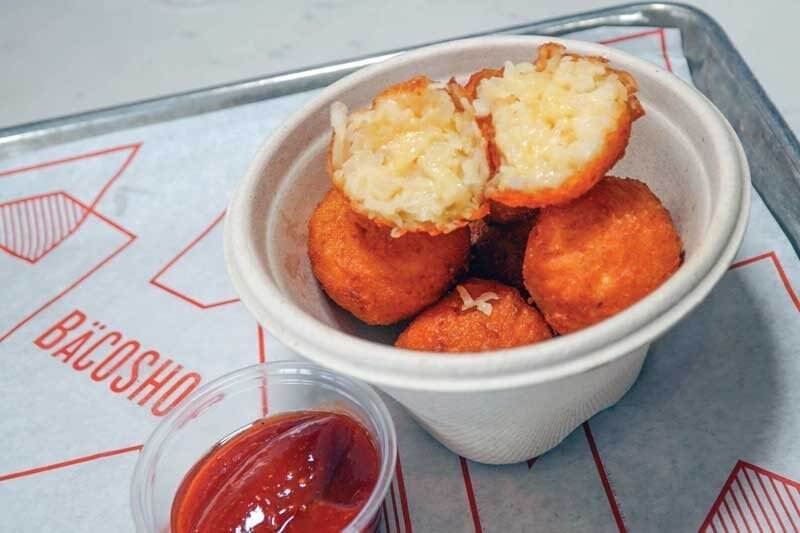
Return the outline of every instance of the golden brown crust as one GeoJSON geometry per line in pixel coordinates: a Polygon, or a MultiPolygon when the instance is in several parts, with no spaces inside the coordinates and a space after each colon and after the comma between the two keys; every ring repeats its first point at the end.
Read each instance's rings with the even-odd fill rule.
{"type": "Polygon", "coordinates": [[[441,297],[452,285],[453,280],[464,269],[469,253],[469,231],[465,228],[436,237],[421,233],[408,234],[399,238],[392,238],[388,229],[376,225],[351,210],[346,199],[335,189],[331,189],[318,205],[309,221],[308,252],[313,272],[327,294],[339,305],[366,323],[386,325],[411,317],[441,297]]]}
{"type": "Polygon", "coordinates": [[[645,115],[645,111],[636,95],[638,91],[638,84],[633,76],[627,72],[609,67],[609,70],[615,73],[618,77],[620,81],[626,89],[628,93],[628,99],[627,104],[631,122],[632,122],[645,115]]]}
{"type": "MultiPolygon", "coordinates": [[[[491,115],[476,118],[476,121],[487,144],[487,158],[489,163],[490,173],[490,177],[494,175],[502,160],[502,153],[497,145],[495,141],[495,130],[493,121],[491,115]]],[[[502,77],[504,70],[503,68],[495,69],[486,68],[472,74],[463,89],[463,92],[470,101],[477,99],[477,88],[482,80],[494,77],[502,77]]]]}
{"type": "Polygon", "coordinates": [[[387,98],[404,93],[420,93],[434,82],[426,76],[417,76],[412,78],[387,87],[377,94],[373,100],[372,107],[382,99],[387,98]]]}
{"type": "Polygon", "coordinates": [[[490,179],[495,175],[502,161],[502,153],[499,147],[495,141],[495,129],[493,120],[491,115],[488,116],[475,118],[483,137],[487,140],[487,158],[489,163],[490,179]]]}
{"type": "Polygon", "coordinates": [[[552,333],[539,312],[524,302],[517,289],[492,281],[472,277],[461,284],[473,299],[478,299],[483,293],[494,292],[500,298],[488,301],[492,307],[489,317],[475,308],[462,311],[463,299],[455,289],[439,302],[422,313],[403,331],[395,343],[397,347],[415,350],[441,352],[481,352],[531,344],[551,338],[552,333]]]}
{"type": "MultiPolygon", "coordinates": [[[[487,77],[492,77],[498,75],[502,75],[502,69],[485,69],[472,75],[469,80],[466,86],[462,86],[452,77],[447,84],[448,91],[456,105],[457,109],[463,110],[463,106],[460,99],[464,98],[471,103],[475,98],[475,92],[479,81],[487,77]]],[[[493,141],[495,133],[494,126],[490,115],[486,117],[476,117],[476,122],[486,143],[486,158],[489,165],[489,175],[493,176],[500,161],[501,155],[496,145],[493,141]]],[[[486,204],[483,205],[488,209],[482,212],[484,217],[489,214],[491,207],[486,204]]],[[[479,218],[474,218],[471,220],[479,220],[479,218]]]]}
{"type": "Polygon", "coordinates": [[[682,244],[668,212],[644,183],[631,179],[606,177],[583,196],[563,206],[541,208],[527,244],[523,268],[524,284],[552,328],[562,335],[590,326],[627,308],[657,288],[677,270],[681,262],[682,244]]]}
{"type": "Polygon", "coordinates": [[[326,171],[333,184],[333,166],[332,157],[333,145],[335,136],[335,132],[331,129],[331,136],[328,145],[326,156],[326,171]]]}
{"type": "Polygon", "coordinates": [[[504,73],[504,68],[492,69],[486,68],[472,74],[464,87],[467,97],[471,100],[477,99],[477,88],[482,80],[495,77],[502,77],[504,73]]]}
{"type": "MultiPolygon", "coordinates": [[[[566,54],[563,52],[567,49],[562,45],[552,42],[541,44],[537,51],[537,57],[533,64],[537,71],[544,71],[550,59],[557,56],[571,55],[574,57],[580,57],[573,54],[566,54]]],[[[606,62],[603,57],[593,56],[585,56],[586,59],[593,61],[606,62]]]]}
{"type": "Polygon", "coordinates": [[[451,77],[451,78],[446,85],[448,94],[457,110],[460,112],[464,112],[464,106],[461,99],[463,98],[470,102],[471,99],[462,85],[458,83],[456,79],[451,77]]]}

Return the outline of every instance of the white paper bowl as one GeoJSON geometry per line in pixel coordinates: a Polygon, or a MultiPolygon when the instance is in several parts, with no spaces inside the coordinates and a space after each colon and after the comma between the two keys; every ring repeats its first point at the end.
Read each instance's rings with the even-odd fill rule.
{"type": "Polygon", "coordinates": [[[484,463],[510,463],[534,457],[553,447],[587,418],[616,402],[635,381],[650,343],[700,303],[727,270],[742,240],[750,205],[750,180],[747,162],[739,141],[723,116],[705,97],[673,75],[631,55],[597,44],[532,36],[498,36],[452,42],[413,51],[355,73],[328,87],[276,130],[262,148],[231,199],[225,227],[226,260],[232,280],[245,305],[265,328],[292,350],[331,369],[375,384],[402,403],[434,437],[458,454],[484,463]],[[625,158],[611,172],[644,180],[668,208],[685,244],[685,261],[678,272],[652,294],[625,311],[590,328],[535,345],[481,354],[441,355],[402,350],[376,341],[387,338],[385,329],[365,327],[330,301],[313,278],[306,252],[307,220],[331,183],[324,169],[324,153],[330,136],[329,105],[339,99],[353,109],[368,105],[375,94],[386,86],[420,74],[441,80],[512,61],[532,60],[538,45],[550,41],[562,42],[571,52],[608,57],[614,67],[632,72],[640,84],[639,96],[647,114],[635,123],[625,158]]]}

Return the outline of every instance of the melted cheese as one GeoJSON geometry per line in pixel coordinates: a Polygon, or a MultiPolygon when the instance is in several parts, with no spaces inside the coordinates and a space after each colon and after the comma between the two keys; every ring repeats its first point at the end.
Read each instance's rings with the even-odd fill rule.
{"type": "Polygon", "coordinates": [[[470,106],[459,112],[442,85],[430,83],[421,90],[389,93],[378,98],[371,108],[355,112],[347,116],[347,108],[339,102],[331,107],[331,121],[334,133],[331,149],[332,179],[358,210],[372,218],[379,218],[394,225],[394,236],[429,224],[446,233],[462,225],[483,205],[483,191],[489,175],[485,141],[478,127],[470,106]]]}
{"type": "Polygon", "coordinates": [[[491,190],[511,190],[530,191],[558,187],[604,150],[606,136],[617,128],[619,119],[627,106],[628,91],[616,74],[600,62],[557,54],[550,58],[545,67],[539,72],[532,63],[506,63],[502,77],[487,78],[478,85],[474,107],[480,115],[491,114],[495,131],[495,141],[502,154],[500,165],[489,186],[491,190]]]}

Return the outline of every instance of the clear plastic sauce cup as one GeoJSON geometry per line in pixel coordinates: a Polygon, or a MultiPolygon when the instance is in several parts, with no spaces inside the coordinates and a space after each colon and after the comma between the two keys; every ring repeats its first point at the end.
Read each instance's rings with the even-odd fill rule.
{"type": "Polygon", "coordinates": [[[379,522],[382,503],[392,482],[397,454],[396,434],[390,414],[380,397],[368,386],[309,363],[282,361],[255,365],[232,372],[204,386],[168,415],[157,427],[145,444],[135,468],[131,489],[131,507],[136,530],[140,533],[161,533],[169,531],[173,499],[186,473],[219,442],[265,416],[294,411],[325,410],[346,413],[362,423],[374,439],[381,463],[376,484],[368,500],[357,516],[344,530],[349,533],[373,531],[379,522]]]}

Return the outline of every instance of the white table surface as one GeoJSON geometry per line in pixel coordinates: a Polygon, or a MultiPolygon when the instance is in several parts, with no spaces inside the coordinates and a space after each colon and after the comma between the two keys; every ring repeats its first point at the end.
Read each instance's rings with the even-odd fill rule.
{"type": "MultiPolygon", "coordinates": [[[[420,0],[386,3],[357,0],[303,0],[289,3],[272,0],[142,0],[134,2],[91,0],[60,2],[25,2],[0,0],[0,97],[0,127],[24,123],[354,56],[613,5],[616,1],[563,0],[548,2],[525,0],[501,0],[490,3],[473,0],[444,1],[420,0]]],[[[773,0],[729,2],[706,0],[690,1],[719,20],[795,132],[800,132],[800,73],[792,40],[800,14],[800,3],[795,0],[773,0]]]]}

